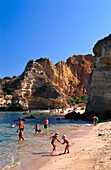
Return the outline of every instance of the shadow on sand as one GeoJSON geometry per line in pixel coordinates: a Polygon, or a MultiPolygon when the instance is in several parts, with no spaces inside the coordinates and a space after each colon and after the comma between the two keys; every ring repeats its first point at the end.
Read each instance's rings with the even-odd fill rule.
{"type": "Polygon", "coordinates": [[[41,155],[43,157],[48,157],[57,156],[64,155],[64,153],[61,153],[57,154],[59,153],[47,152],[41,152],[39,153],[31,153],[34,155],[41,155]]]}

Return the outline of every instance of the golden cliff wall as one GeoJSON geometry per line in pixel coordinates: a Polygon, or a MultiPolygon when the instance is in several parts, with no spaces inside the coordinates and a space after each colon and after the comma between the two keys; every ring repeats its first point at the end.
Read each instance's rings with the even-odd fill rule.
{"type": "Polygon", "coordinates": [[[102,119],[111,118],[111,35],[108,36],[101,40],[96,43],[93,49],[94,54],[97,56],[97,67],[93,73],[91,85],[90,90],[90,94],[86,110],[87,113],[93,113],[93,112],[101,118],[99,119],[102,119]]]}
{"type": "Polygon", "coordinates": [[[56,108],[60,108],[65,106],[69,106],[66,100],[67,96],[72,96],[76,97],[81,96],[86,93],[88,92],[91,79],[92,72],[94,69],[95,60],[95,56],[89,54],[87,55],[76,55],[72,56],[67,59],[67,62],[61,61],[60,61],[55,65],[54,66],[50,60],[45,58],[45,59],[41,58],[35,61],[31,60],[28,62],[26,67],[23,73],[19,76],[18,77],[14,76],[13,78],[9,79],[3,79],[0,85],[1,85],[0,90],[0,94],[3,95],[3,98],[1,98],[1,102],[3,99],[5,94],[9,95],[13,98],[6,103],[4,99],[4,103],[7,105],[0,104],[0,109],[9,110],[19,110],[38,109],[56,108]]]}

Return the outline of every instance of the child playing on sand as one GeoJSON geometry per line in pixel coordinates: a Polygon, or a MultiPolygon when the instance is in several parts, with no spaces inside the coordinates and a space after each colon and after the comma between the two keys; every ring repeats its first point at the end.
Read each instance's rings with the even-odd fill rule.
{"type": "Polygon", "coordinates": [[[61,143],[59,139],[58,140],[59,133],[57,132],[56,131],[55,135],[51,136],[50,139],[51,140],[52,139],[51,143],[53,146],[53,151],[57,150],[56,149],[56,147],[55,140],[56,140],[60,143],[61,143]]]}
{"type": "Polygon", "coordinates": [[[66,153],[69,153],[69,146],[71,146],[71,144],[67,138],[66,139],[66,135],[63,135],[62,138],[64,141],[62,144],[65,144],[66,142],[66,145],[64,153],[65,154],[67,150],[68,152],[66,153]]]}

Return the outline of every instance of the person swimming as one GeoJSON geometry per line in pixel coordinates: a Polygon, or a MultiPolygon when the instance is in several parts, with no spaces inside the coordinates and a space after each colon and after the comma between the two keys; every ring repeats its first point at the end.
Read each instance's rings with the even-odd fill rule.
{"type": "Polygon", "coordinates": [[[15,127],[13,123],[11,123],[11,128],[15,127]]]}

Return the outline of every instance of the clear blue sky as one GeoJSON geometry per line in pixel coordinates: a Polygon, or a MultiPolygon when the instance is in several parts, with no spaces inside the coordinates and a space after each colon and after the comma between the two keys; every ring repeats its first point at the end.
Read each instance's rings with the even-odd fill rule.
{"type": "Polygon", "coordinates": [[[66,61],[66,59],[73,55],[84,54],[93,54],[92,50],[94,45],[98,40],[103,38],[111,33],[111,1],[105,0],[0,0],[0,78],[7,76],[11,77],[15,75],[19,75],[23,72],[28,61],[31,59],[35,60],[41,57],[47,57],[55,64],[60,60],[66,61]]]}

